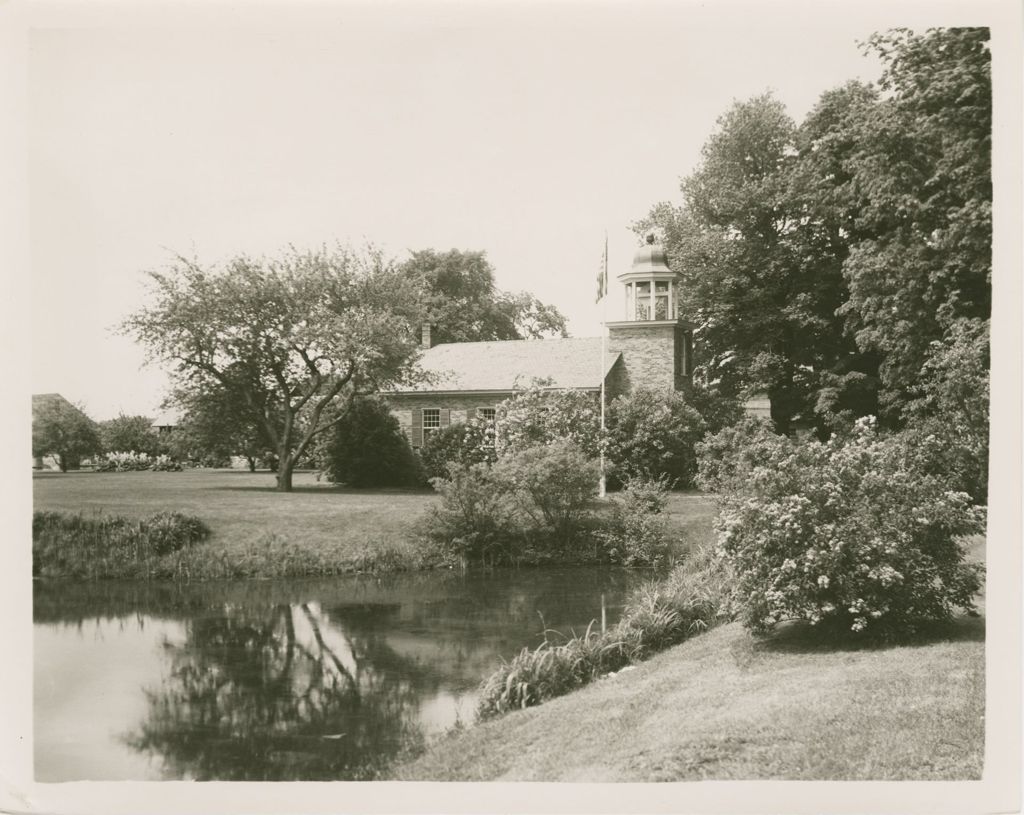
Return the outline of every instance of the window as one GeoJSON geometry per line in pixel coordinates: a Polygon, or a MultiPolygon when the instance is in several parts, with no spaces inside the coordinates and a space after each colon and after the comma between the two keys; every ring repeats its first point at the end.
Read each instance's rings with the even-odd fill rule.
{"type": "Polygon", "coordinates": [[[422,412],[424,441],[430,432],[441,428],[441,422],[440,409],[436,408],[424,408],[422,412]]]}
{"type": "Polygon", "coordinates": [[[646,321],[650,319],[651,309],[651,284],[648,282],[638,282],[635,286],[635,319],[639,321],[646,321]]]}
{"type": "Polygon", "coordinates": [[[665,320],[669,318],[669,286],[668,282],[662,281],[655,282],[655,298],[654,319],[659,320],[665,320]]]}
{"type": "Polygon", "coordinates": [[[485,422],[493,424],[495,420],[496,412],[495,408],[481,408],[479,411],[480,416],[485,422]]]}

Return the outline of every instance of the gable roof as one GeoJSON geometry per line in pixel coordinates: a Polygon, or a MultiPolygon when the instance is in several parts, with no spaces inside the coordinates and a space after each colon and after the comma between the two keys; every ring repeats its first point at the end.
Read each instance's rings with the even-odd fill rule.
{"type": "Polygon", "coordinates": [[[602,338],[596,337],[456,343],[440,344],[424,351],[419,360],[419,369],[427,374],[428,380],[391,391],[396,394],[411,393],[465,392],[489,391],[509,392],[530,387],[536,379],[549,380],[543,387],[573,389],[597,389],[620,356],[618,352],[605,352],[601,359],[602,338]]]}
{"type": "Polygon", "coordinates": [[[83,412],[59,393],[45,393],[43,394],[31,394],[33,410],[41,409],[48,406],[69,408],[79,413],[83,412]]]}

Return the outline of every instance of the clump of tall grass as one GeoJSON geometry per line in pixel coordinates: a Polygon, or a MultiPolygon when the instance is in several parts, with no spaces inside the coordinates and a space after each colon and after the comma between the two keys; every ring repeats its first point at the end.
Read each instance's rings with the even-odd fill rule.
{"type": "Polygon", "coordinates": [[[180,581],[258,578],[322,577],[356,573],[386,573],[428,567],[411,543],[363,541],[354,545],[346,541],[334,546],[311,547],[277,534],[267,533],[244,543],[237,543],[227,549],[211,546],[203,546],[179,551],[157,564],[155,577],[180,581]]]}
{"type": "Polygon", "coordinates": [[[58,512],[35,512],[33,518],[33,575],[41,577],[94,579],[111,578],[153,577],[160,559],[187,548],[209,536],[210,530],[200,519],[175,512],[163,512],[138,520],[115,516],[71,514],[58,512]]]}
{"type": "Polygon", "coordinates": [[[503,663],[481,686],[477,715],[482,721],[513,710],[533,706],[569,692],[628,664],[637,662],[733,617],[732,586],[729,572],[710,547],[696,547],[689,558],[661,581],[645,584],[632,595],[618,624],[604,632],[595,632],[592,624],[582,636],[574,636],[559,645],[546,641],[534,649],[526,648],[510,661],[503,663]]]}

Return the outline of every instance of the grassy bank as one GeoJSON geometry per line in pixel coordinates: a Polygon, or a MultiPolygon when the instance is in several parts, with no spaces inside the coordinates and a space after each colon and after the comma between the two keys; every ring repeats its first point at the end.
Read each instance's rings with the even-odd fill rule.
{"type": "Polygon", "coordinates": [[[415,562],[415,552],[409,536],[413,523],[436,499],[431,493],[348,490],[317,481],[311,473],[296,473],[293,493],[276,493],[272,474],[219,470],[195,470],[177,473],[146,472],[45,474],[33,476],[34,509],[80,513],[86,518],[108,514],[138,520],[162,511],[182,512],[200,518],[211,530],[210,539],[162,559],[148,570],[148,577],[197,579],[318,575],[409,566],[415,562]]]}
{"type": "MultiPolygon", "coordinates": [[[[381,571],[425,567],[422,550],[412,534],[417,521],[439,498],[430,491],[385,491],[351,490],[316,481],[311,473],[296,473],[293,493],[276,493],[272,474],[222,470],[195,470],[176,473],[154,472],[102,473],[42,473],[33,475],[34,509],[78,513],[87,518],[108,515],[140,520],[159,512],[180,512],[197,517],[211,529],[210,539],[147,565],[143,575],[153,578],[208,579],[242,577],[309,576],[365,571],[381,571]]],[[[714,507],[710,499],[695,493],[672,495],[667,511],[680,550],[708,535],[714,507]]]]}
{"type": "Polygon", "coordinates": [[[949,628],[939,639],[908,646],[843,649],[817,643],[802,630],[793,628],[765,642],[754,639],[737,624],[726,625],[675,647],[636,667],[535,708],[514,712],[444,739],[417,760],[392,771],[399,780],[476,781],[679,781],[705,779],[975,779],[981,776],[984,734],[984,622],[972,617],[949,628]]]}

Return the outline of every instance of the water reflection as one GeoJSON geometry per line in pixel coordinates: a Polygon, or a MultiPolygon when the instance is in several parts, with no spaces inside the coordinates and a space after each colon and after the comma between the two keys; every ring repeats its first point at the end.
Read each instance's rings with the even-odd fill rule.
{"type": "MultiPolygon", "coordinates": [[[[138,692],[144,713],[126,703],[133,716],[118,727],[90,718],[104,671],[116,672],[110,661],[96,660],[95,675],[59,705],[36,692],[37,778],[56,780],[92,777],[79,757],[124,749],[149,758],[162,778],[241,780],[327,780],[372,778],[383,767],[460,718],[471,719],[478,684],[500,659],[540,640],[544,628],[581,631],[599,612],[604,594],[612,622],[628,590],[646,576],[619,570],[593,568],[507,572],[469,576],[438,574],[338,580],[258,581],[182,586],[110,583],[81,586],[37,585],[34,600],[37,642],[82,637],[88,622],[117,621],[104,627],[104,639],[146,635],[151,647],[117,653],[138,653],[138,672],[148,675],[138,692]],[[72,746],[56,744],[45,735],[54,731],[55,716],[61,716],[60,727],[90,731],[72,746]]],[[[36,681],[61,667],[52,647],[37,649],[36,681]]],[[[140,777],[133,767],[123,777],[140,777]]]]}
{"type": "Polygon", "coordinates": [[[176,778],[254,780],[366,778],[404,749],[415,748],[422,739],[416,715],[422,690],[436,688],[436,681],[378,641],[353,640],[343,630],[333,629],[325,636],[326,621],[315,604],[303,603],[296,606],[281,604],[263,612],[230,606],[192,621],[183,644],[166,643],[171,666],[159,688],[147,689],[148,714],[138,731],[127,738],[131,747],[159,754],[176,778]]]}

